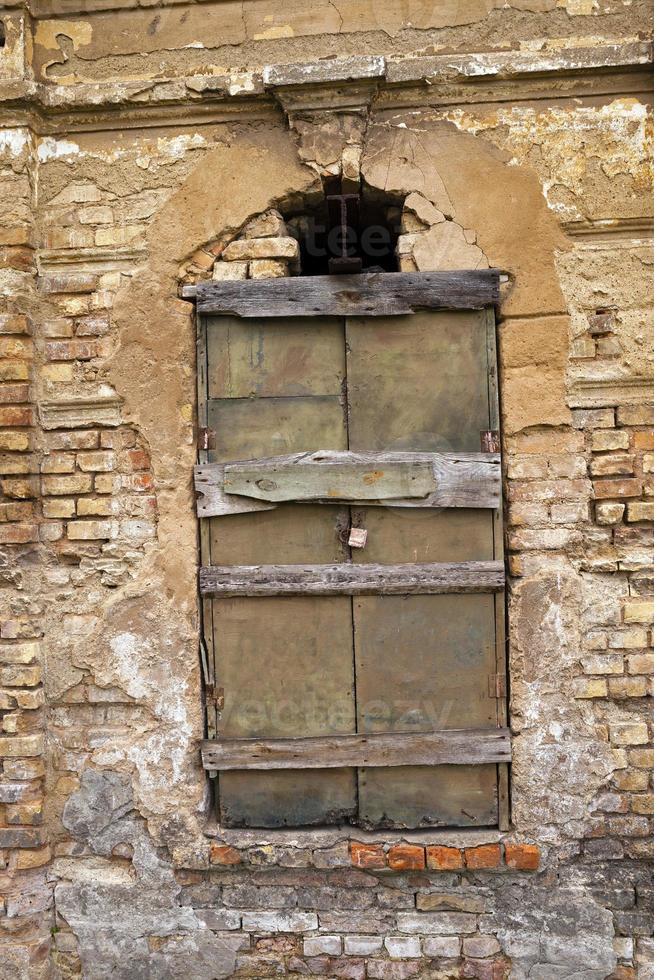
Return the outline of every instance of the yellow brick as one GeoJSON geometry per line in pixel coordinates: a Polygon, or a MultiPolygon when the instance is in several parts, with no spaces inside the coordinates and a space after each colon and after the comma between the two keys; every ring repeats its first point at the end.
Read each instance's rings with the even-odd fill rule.
{"type": "Polygon", "coordinates": [[[607,681],[602,678],[589,679],[583,678],[578,678],[575,680],[574,697],[578,699],[593,698],[601,698],[606,697],[608,692],[607,681]]]}
{"type": "Polygon", "coordinates": [[[628,623],[643,623],[645,624],[654,623],[654,600],[637,600],[635,599],[626,601],[624,612],[624,620],[628,623]]]}
{"type": "Polygon", "coordinates": [[[43,366],[41,369],[41,375],[44,380],[54,383],[72,383],[74,375],[74,367],[73,363],[52,363],[43,366]]]}
{"type": "Polygon", "coordinates": [[[29,364],[24,361],[14,361],[4,360],[0,362],[0,381],[25,381],[29,380],[30,374],[29,364]]]}
{"type": "Polygon", "coordinates": [[[15,451],[19,452],[29,450],[30,448],[30,435],[26,432],[22,432],[0,431],[0,450],[15,451]]]}
{"type": "Polygon", "coordinates": [[[49,845],[40,848],[16,850],[12,853],[11,862],[11,867],[16,870],[25,870],[27,869],[41,867],[49,863],[51,859],[51,849],[49,845]]]}

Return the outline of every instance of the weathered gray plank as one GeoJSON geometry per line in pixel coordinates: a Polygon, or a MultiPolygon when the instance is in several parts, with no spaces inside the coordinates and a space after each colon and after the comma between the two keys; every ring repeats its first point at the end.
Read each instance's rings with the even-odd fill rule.
{"type": "Polygon", "coordinates": [[[314,500],[320,503],[337,503],[353,501],[365,506],[483,508],[495,509],[500,506],[501,492],[500,456],[496,454],[470,453],[429,453],[405,452],[355,453],[323,450],[312,454],[296,454],[229,464],[225,467],[219,464],[202,464],[195,467],[195,487],[199,494],[196,511],[201,518],[269,509],[275,504],[263,500],[314,500]],[[435,489],[425,496],[390,497],[390,482],[380,491],[380,480],[359,486],[339,484],[338,488],[349,492],[321,496],[320,483],[324,480],[323,469],[335,477],[339,468],[350,475],[356,470],[362,477],[371,470],[387,472],[387,468],[424,467],[427,463],[431,468],[435,489]],[[282,496],[279,490],[247,486],[241,481],[244,475],[258,477],[259,472],[268,479],[268,474],[283,474],[287,485],[291,479],[293,484],[282,496]],[[373,488],[377,498],[371,499],[362,496],[373,488]],[[223,483],[227,474],[230,481],[229,492],[223,483]],[[295,474],[301,474],[301,487],[295,474]]]}
{"type": "Polygon", "coordinates": [[[315,769],[350,767],[396,767],[410,765],[463,765],[511,762],[511,732],[505,728],[492,729],[447,730],[419,733],[389,733],[337,735],[297,738],[246,738],[207,740],[202,743],[203,768],[225,771],[232,770],[315,769]]]}
{"type": "Polygon", "coordinates": [[[457,563],[436,563],[391,565],[375,564],[358,564],[227,566],[213,566],[200,568],[200,592],[205,595],[230,596],[315,595],[417,595],[451,593],[500,591],[504,586],[504,567],[502,562],[469,562],[457,563]]]}
{"type": "Polygon", "coordinates": [[[499,270],[491,269],[414,273],[367,273],[355,275],[294,277],[277,279],[216,282],[205,282],[183,289],[184,298],[196,298],[198,313],[229,314],[244,317],[345,316],[379,316],[408,314],[418,309],[480,309],[499,301],[499,270]]]}
{"type": "Polygon", "coordinates": [[[424,498],[437,489],[430,458],[410,460],[391,458],[391,454],[361,454],[325,451],[279,460],[271,459],[229,464],[225,468],[224,488],[226,493],[246,496],[269,502],[312,500],[366,500],[372,498],[382,500],[397,498],[424,498]]]}

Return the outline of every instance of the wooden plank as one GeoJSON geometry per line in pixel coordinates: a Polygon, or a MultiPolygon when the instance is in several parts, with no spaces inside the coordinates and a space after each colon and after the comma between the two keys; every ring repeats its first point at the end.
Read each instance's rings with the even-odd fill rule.
{"type": "Polygon", "coordinates": [[[228,494],[242,495],[269,502],[328,500],[387,500],[397,498],[425,498],[437,489],[430,458],[409,460],[394,458],[389,454],[332,453],[326,451],[295,456],[284,460],[260,460],[229,464],[225,469],[224,488],[228,494]]]}
{"type": "Polygon", "coordinates": [[[408,764],[428,766],[485,764],[511,761],[511,739],[509,729],[497,729],[446,730],[416,733],[353,734],[295,738],[250,738],[207,740],[202,743],[203,766],[208,769],[233,770],[316,769],[351,767],[400,767],[408,764]]]}
{"type": "Polygon", "coordinates": [[[249,596],[316,595],[325,596],[348,595],[420,595],[474,592],[494,592],[504,588],[504,565],[500,562],[481,562],[472,561],[460,563],[405,564],[401,565],[360,564],[226,566],[204,567],[200,569],[200,593],[221,596],[249,596]]]}
{"type": "Polygon", "coordinates": [[[278,318],[316,316],[384,316],[409,314],[418,309],[480,309],[499,301],[499,270],[490,269],[415,273],[370,273],[336,276],[315,276],[262,280],[206,282],[185,290],[184,297],[196,299],[198,313],[227,314],[243,317],[267,317],[278,318]]]}
{"type": "Polygon", "coordinates": [[[501,497],[500,456],[496,454],[395,452],[391,453],[354,453],[323,450],[312,454],[297,454],[228,464],[226,468],[216,463],[195,467],[195,487],[199,494],[196,511],[201,518],[268,509],[275,504],[264,502],[271,500],[313,500],[324,503],[356,501],[359,505],[376,506],[439,508],[498,508],[501,497]],[[369,483],[364,482],[369,471],[394,469],[393,481],[409,467],[419,467],[423,475],[425,466],[430,466],[433,492],[420,496],[393,497],[394,492],[405,487],[389,480],[380,488],[381,480],[369,483]],[[247,485],[242,481],[270,477],[274,472],[276,489],[247,485]],[[323,471],[339,482],[325,488],[323,471]],[[346,473],[348,484],[340,483],[339,469],[346,473]],[[373,484],[377,496],[374,500],[367,497],[373,484]],[[223,482],[229,474],[229,489],[223,482]],[[283,475],[283,483],[276,475],[283,475]]]}

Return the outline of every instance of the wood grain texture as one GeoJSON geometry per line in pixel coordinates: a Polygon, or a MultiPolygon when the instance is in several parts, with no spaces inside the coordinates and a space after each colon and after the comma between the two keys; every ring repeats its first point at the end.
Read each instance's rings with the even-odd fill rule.
{"type": "Polygon", "coordinates": [[[195,298],[198,312],[205,314],[229,314],[242,317],[286,318],[300,316],[384,316],[409,314],[418,309],[480,309],[499,301],[499,270],[490,269],[415,273],[370,273],[336,276],[315,276],[262,280],[206,282],[184,290],[184,298],[195,298]]]}
{"type": "Polygon", "coordinates": [[[232,463],[224,467],[219,464],[195,466],[195,487],[199,494],[196,511],[201,518],[269,509],[275,502],[309,500],[326,503],[354,502],[368,506],[414,507],[498,508],[501,497],[500,455],[496,454],[395,452],[358,453],[322,450],[314,453],[298,454],[232,463]],[[262,480],[275,482],[275,488],[257,483],[262,480]],[[411,478],[419,472],[423,475],[419,481],[411,478]],[[370,473],[384,475],[370,480],[370,473]]]}
{"type": "Polygon", "coordinates": [[[459,563],[407,564],[400,565],[359,564],[228,566],[213,566],[200,568],[200,592],[225,597],[246,596],[319,595],[324,596],[347,595],[427,595],[431,594],[498,591],[504,588],[504,567],[502,562],[470,562],[459,563]]]}
{"type": "Polygon", "coordinates": [[[207,740],[202,743],[203,766],[207,769],[232,770],[315,769],[353,767],[383,767],[484,764],[511,761],[511,738],[509,729],[491,729],[450,730],[415,733],[358,734],[295,738],[246,738],[207,740]]]}

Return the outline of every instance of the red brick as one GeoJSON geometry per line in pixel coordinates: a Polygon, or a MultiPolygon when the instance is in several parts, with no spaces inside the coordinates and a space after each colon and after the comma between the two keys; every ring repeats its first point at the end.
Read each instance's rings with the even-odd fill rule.
{"type": "Polygon", "coordinates": [[[5,404],[19,404],[29,401],[29,386],[26,384],[5,384],[0,386],[0,403],[5,404]]]}
{"type": "Polygon", "coordinates": [[[540,850],[538,846],[527,844],[512,844],[508,843],[504,845],[506,865],[512,869],[533,871],[538,869],[540,861],[540,850]]]}
{"type": "Polygon", "coordinates": [[[27,427],[33,425],[33,413],[31,408],[27,407],[5,407],[0,409],[0,426],[7,427],[18,426],[27,427]]]}
{"type": "Polygon", "coordinates": [[[420,870],[425,868],[425,848],[417,845],[397,845],[390,848],[388,852],[388,864],[391,869],[399,871],[408,870],[420,870]]]}
{"type": "Polygon", "coordinates": [[[607,479],[605,480],[595,480],[593,483],[594,494],[596,499],[608,499],[628,497],[637,497],[641,495],[641,482],[636,479],[617,479],[613,480],[607,479]]]}
{"type": "Polygon", "coordinates": [[[473,869],[487,869],[499,867],[501,856],[500,844],[487,844],[465,849],[465,859],[466,867],[473,869]]]}
{"type": "Polygon", "coordinates": [[[123,485],[126,490],[131,490],[135,492],[146,492],[154,490],[154,481],[151,473],[145,472],[131,474],[123,478],[123,485]]]}
{"type": "Polygon", "coordinates": [[[0,268],[7,268],[22,271],[31,271],[34,266],[34,254],[32,249],[25,247],[0,247],[0,268]]]}
{"type": "Polygon", "coordinates": [[[0,526],[0,544],[22,544],[34,542],[38,541],[38,527],[34,524],[6,524],[0,526]]]}
{"type": "Polygon", "coordinates": [[[427,866],[433,870],[446,870],[463,868],[463,853],[459,848],[433,845],[426,848],[427,866]]]}
{"type": "Polygon", "coordinates": [[[367,844],[356,842],[351,842],[350,847],[350,852],[352,864],[357,867],[372,869],[380,869],[386,867],[385,854],[382,846],[374,844],[367,844]]]}
{"type": "Polygon", "coordinates": [[[150,467],[150,457],[148,451],[141,449],[131,449],[126,454],[127,464],[132,471],[146,470],[150,467]]]}
{"type": "Polygon", "coordinates": [[[242,858],[240,853],[235,847],[213,843],[210,846],[210,863],[216,865],[232,866],[241,863],[242,858]]]}
{"type": "Polygon", "coordinates": [[[51,341],[46,343],[45,348],[46,356],[49,361],[55,361],[88,360],[98,356],[98,344],[94,341],[66,340],[60,341],[51,341]]]}

